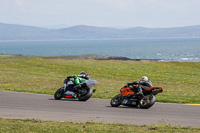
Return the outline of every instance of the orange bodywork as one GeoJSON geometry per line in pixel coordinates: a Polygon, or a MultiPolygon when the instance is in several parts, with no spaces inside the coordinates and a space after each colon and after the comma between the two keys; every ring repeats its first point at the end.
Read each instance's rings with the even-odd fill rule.
{"type": "Polygon", "coordinates": [[[124,86],[120,89],[120,93],[121,91],[122,96],[132,95],[136,92],[133,91],[129,88],[126,87],[128,86],[124,86]]]}
{"type": "MultiPolygon", "coordinates": [[[[123,96],[132,95],[136,92],[132,91],[129,87],[128,89],[126,85],[124,86],[120,89],[120,91],[122,95],[123,96]]],[[[150,87],[142,91],[150,91],[154,89],[158,89],[163,90],[162,87],[150,87]]],[[[138,87],[138,86],[137,85],[137,87],[138,87]]],[[[162,92],[162,91],[161,90],[161,92],[162,92]]],[[[156,95],[156,94],[155,93],[155,95],[156,95]]]]}
{"type": "Polygon", "coordinates": [[[150,87],[146,89],[145,90],[145,91],[149,91],[153,89],[161,89],[162,91],[162,87],[156,87],[152,86],[154,87],[150,87]]]}

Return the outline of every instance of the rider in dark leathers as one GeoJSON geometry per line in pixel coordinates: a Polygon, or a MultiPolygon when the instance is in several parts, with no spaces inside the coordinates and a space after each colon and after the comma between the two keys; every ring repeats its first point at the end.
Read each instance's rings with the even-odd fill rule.
{"type": "Polygon", "coordinates": [[[141,78],[139,82],[136,81],[131,83],[127,83],[127,86],[139,84],[139,87],[135,88],[131,88],[133,89],[134,92],[135,90],[136,94],[141,94],[143,89],[146,89],[154,85],[152,83],[149,79],[148,81],[148,77],[144,76],[142,77],[141,78]]]}

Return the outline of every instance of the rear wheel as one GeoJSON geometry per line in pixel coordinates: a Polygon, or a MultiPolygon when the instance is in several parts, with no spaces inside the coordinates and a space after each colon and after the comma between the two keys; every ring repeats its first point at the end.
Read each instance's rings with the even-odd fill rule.
{"type": "Polygon", "coordinates": [[[79,101],[86,101],[92,96],[93,92],[93,90],[89,88],[83,90],[87,92],[82,93],[84,94],[82,96],[81,94],[78,98],[79,101]]]}
{"type": "Polygon", "coordinates": [[[54,97],[56,100],[60,100],[63,96],[64,90],[65,89],[61,88],[59,89],[55,92],[54,97]]]}
{"type": "Polygon", "coordinates": [[[143,109],[147,109],[154,105],[154,104],[156,100],[155,96],[153,95],[146,95],[144,98],[139,101],[139,107],[143,109]]]}
{"type": "Polygon", "coordinates": [[[121,94],[117,95],[113,98],[111,99],[110,104],[112,107],[117,107],[121,105],[122,101],[122,99],[123,99],[121,94]]]}

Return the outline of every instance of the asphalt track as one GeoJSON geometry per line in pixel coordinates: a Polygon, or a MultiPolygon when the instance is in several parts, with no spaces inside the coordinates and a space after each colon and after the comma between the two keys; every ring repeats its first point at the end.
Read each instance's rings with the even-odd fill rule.
{"type": "Polygon", "coordinates": [[[5,118],[35,119],[47,120],[58,121],[67,121],[84,122],[92,120],[102,122],[123,123],[127,124],[148,125],[153,125],[168,124],[172,125],[181,126],[200,127],[200,106],[196,105],[177,104],[163,103],[155,103],[153,107],[149,109],[141,109],[130,107],[121,106],[116,108],[110,106],[110,99],[96,99],[92,98],[85,102],[81,102],[76,100],[69,100],[65,99],[61,100],[54,100],[53,95],[46,95],[38,94],[24,93],[4,91],[0,91],[0,117],[5,118]]]}

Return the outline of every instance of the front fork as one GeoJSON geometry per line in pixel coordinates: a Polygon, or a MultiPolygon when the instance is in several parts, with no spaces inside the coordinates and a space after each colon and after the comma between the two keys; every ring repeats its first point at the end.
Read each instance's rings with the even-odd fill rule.
{"type": "Polygon", "coordinates": [[[67,84],[66,86],[66,82],[62,88],[64,91],[65,92],[66,92],[67,84]]]}

